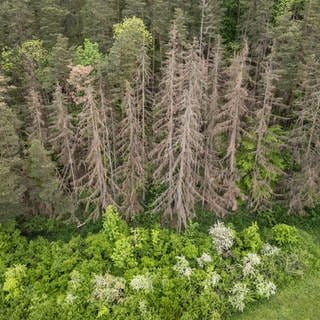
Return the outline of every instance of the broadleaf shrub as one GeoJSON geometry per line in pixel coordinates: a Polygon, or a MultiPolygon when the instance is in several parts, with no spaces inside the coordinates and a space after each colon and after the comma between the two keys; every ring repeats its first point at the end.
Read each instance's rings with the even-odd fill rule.
{"type": "Polygon", "coordinates": [[[85,236],[73,236],[68,242],[50,241],[42,237],[27,239],[13,226],[9,228],[0,228],[0,319],[17,319],[35,320],[46,319],[65,320],[96,319],[169,320],[184,319],[201,320],[226,319],[234,312],[240,312],[246,308],[247,304],[259,299],[266,299],[277,293],[279,287],[292,278],[302,275],[306,267],[313,268],[318,260],[312,252],[311,239],[306,238],[309,244],[296,246],[298,240],[297,229],[284,225],[276,225],[272,231],[273,237],[265,238],[255,223],[248,227],[237,231],[220,221],[204,232],[198,227],[184,233],[179,234],[172,230],[162,229],[157,225],[148,228],[128,226],[113,207],[108,207],[103,218],[103,228],[99,232],[85,236]],[[309,263],[300,263],[307,259],[309,263]]]}
{"type": "Polygon", "coordinates": [[[292,226],[290,226],[286,224],[277,224],[279,225],[275,225],[272,229],[274,234],[274,239],[277,244],[283,246],[289,246],[298,244],[299,240],[298,232],[296,228],[292,226]]]}

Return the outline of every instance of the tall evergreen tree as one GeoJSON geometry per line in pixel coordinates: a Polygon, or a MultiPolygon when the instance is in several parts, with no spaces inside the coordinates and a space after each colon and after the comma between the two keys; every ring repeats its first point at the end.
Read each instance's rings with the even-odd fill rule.
{"type": "Polygon", "coordinates": [[[28,205],[34,215],[43,215],[55,218],[66,218],[74,210],[71,199],[64,195],[61,189],[61,184],[57,175],[57,170],[48,153],[40,141],[36,139],[30,140],[30,148],[29,146],[25,167],[27,178],[27,193],[28,205]]]}
{"type": "Polygon", "coordinates": [[[1,1],[0,8],[0,47],[4,47],[6,46],[10,47],[16,44],[20,44],[24,41],[31,38],[33,30],[33,15],[32,11],[30,7],[30,0],[12,0],[8,1],[1,1]]]}
{"type": "Polygon", "coordinates": [[[81,16],[83,24],[83,36],[92,40],[98,43],[105,53],[109,47],[112,43],[113,27],[114,24],[119,23],[121,19],[122,1],[118,0],[87,0],[85,4],[81,10],[81,16]]]}
{"type": "Polygon", "coordinates": [[[6,82],[4,78],[0,75],[0,157],[0,222],[23,212],[23,197],[25,189],[22,183],[23,179],[22,180],[21,160],[20,156],[21,148],[18,133],[21,124],[13,112],[5,102],[4,98],[6,82]]]}
{"type": "Polygon", "coordinates": [[[69,48],[68,39],[59,34],[56,39],[56,42],[51,51],[48,57],[48,64],[44,71],[44,74],[42,78],[42,85],[45,89],[52,90],[57,82],[65,87],[68,76],[70,71],[70,67],[72,60],[72,54],[69,48]]]}
{"type": "Polygon", "coordinates": [[[57,36],[64,32],[64,23],[67,16],[68,12],[65,8],[61,6],[61,2],[58,0],[42,0],[40,5],[38,14],[39,18],[39,34],[40,38],[44,41],[44,43],[47,47],[51,47],[55,44],[57,36]]]}
{"type": "MultiPolygon", "coordinates": [[[[131,17],[135,16],[145,20],[147,12],[147,1],[143,0],[125,0],[125,5],[122,13],[124,17],[131,17]]],[[[149,6],[151,5],[149,4],[148,4],[149,6]]]]}
{"type": "Polygon", "coordinates": [[[277,44],[277,50],[275,60],[277,62],[280,76],[278,87],[278,95],[282,97],[284,104],[292,106],[295,97],[295,93],[299,82],[299,71],[301,48],[302,43],[301,32],[301,24],[300,17],[294,16],[292,11],[288,8],[284,15],[280,16],[274,32],[275,33],[274,38],[277,44]]]}

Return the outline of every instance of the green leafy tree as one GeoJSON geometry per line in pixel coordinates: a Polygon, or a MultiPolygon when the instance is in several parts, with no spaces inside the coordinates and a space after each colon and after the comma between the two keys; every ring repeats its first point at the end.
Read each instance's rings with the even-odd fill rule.
{"type": "Polygon", "coordinates": [[[102,55],[99,50],[99,46],[98,43],[91,42],[89,39],[85,39],[85,40],[82,46],[77,47],[76,52],[75,60],[76,64],[84,66],[90,66],[94,67],[101,62],[102,58],[102,55]]]}
{"type": "Polygon", "coordinates": [[[136,17],[131,18],[126,18],[122,23],[114,25],[114,43],[110,50],[108,58],[108,66],[110,73],[112,83],[121,87],[124,89],[125,85],[125,80],[132,81],[135,75],[139,63],[139,59],[141,55],[142,48],[148,49],[152,43],[152,36],[141,19],[136,17]]]}

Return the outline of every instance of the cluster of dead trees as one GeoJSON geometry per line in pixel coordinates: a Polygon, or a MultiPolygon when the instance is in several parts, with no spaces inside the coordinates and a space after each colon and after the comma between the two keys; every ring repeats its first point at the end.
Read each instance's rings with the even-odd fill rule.
{"type": "MultiPolygon", "coordinates": [[[[159,73],[155,73],[146,36],[143,30],[139,45],[130,52],[122,53],[125,37],[113,46],[111,70],[99,64],[69,64],[62,77],[58,78],[51,98],[46,102],[37,83],[33,64],[26,60],[25,66],[28,82],[27,88],[28,122],[27,133],[29,141],[38,140],[43,148],[52,151],[51,157],[57,164],[56,176],[60,181],[63,192],[72,202],[74,208],[82,204],[88,220],[97,218],[108,204],[116,205],[129,221],[147,207],[162,215],[164,223],[168,222],[178,229],[187,227],[188,221],[194,217],[196,205],[201,205],[220,216],[238,210],[239,203],[246,204],[251,211],[267,210],[277,201],[287,204],[291,212],[301,213],[307,207],[316,206],[320,190],[320,154],[319,150],[320,118],[320,60],[310,42],[315,41],[317,27],[313,30],[315,15],[312,9],[300,32],[309,32],[308,39],[301,43],[305,58],[299,62],[299,74],[293,83],[291,70],[286,67],[285,53],[289,53],[288,44],[293,40],[280,33],[283,25],[279,23],[272,36],[264,30],[257,41],[253,43],[248,24],[239,48],[227,52],[217,31],[206,1],[202,1],[201,37],[192,41],[187,40],[182,13],[178,11],[171,28],[165,56],[159,73]]],[[[72,218],[80,224],[73,209],[72,218]]]]}

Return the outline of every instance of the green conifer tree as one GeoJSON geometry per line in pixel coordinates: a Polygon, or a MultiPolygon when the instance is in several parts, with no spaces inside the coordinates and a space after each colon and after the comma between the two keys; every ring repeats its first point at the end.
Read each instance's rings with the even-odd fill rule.
{"type": "Polygon", "coordinates": [[[37,139],[30,140],[30,145],[28,149],[27,158],[25,162],[25,168],[27,176],[27,187],[28,203],[33,214],[38,215],[43,215],[55,218],[60,218],[65,217],[73,212],[73,205],[71,200],[62,193],[61,184],[57,175],[57,170],[54,163],[50,158],[49,154],[45,149],[41,142],[37,139]]]}

